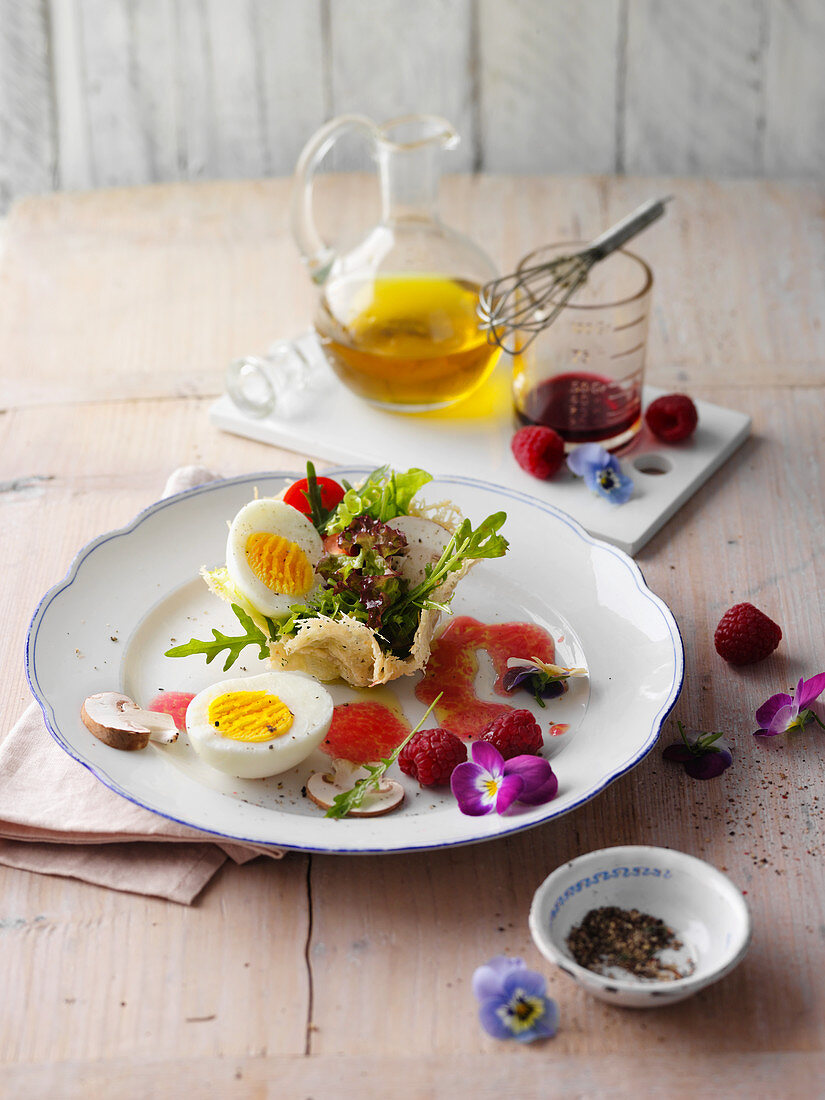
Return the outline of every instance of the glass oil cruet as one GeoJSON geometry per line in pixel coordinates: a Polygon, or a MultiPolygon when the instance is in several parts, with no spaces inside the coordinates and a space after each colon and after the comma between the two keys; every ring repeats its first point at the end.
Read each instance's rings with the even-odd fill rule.
{"type": "Polygon", "coordinates": [[[446,120],[433,115],[411,115],[378,125],[362,115],[347,115],[331,120],[310,139],[299,159],[295,175],[291,228],[308,270],[320,291],[313,323],[318,340],[335,374],[351,391],[378,407],[411,413],[444,408],[466,397],[490,375],[500,351],[490,344],[476,313],[479,288],[496,275],[492,262],[470,239],[445,225],[436,213],[441,153],[457,145],[459,136],[446,120]],[[312,200],[313,177],[321,161],[341,135],[356,133],[367,141],[378,166],[382,208],[380,220],[353,249],[339,255],[320,238],[313,219],[312,200]]]}

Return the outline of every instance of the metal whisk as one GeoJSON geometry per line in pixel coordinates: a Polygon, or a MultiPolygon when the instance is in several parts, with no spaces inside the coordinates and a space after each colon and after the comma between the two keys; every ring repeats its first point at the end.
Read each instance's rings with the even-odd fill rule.
{"type": "Polygon", "coordinates": [[[594,240],[582,251],[528,267],[521,267],[515,272],[485,284],[479,295],[477,314],[488,330],[488,340],[510,354],[524,351],[543,330],[553,323],[570,299],[585,282],[592,267],[663,215],[672,195],[662,199],[650,200],[594,240]]]}

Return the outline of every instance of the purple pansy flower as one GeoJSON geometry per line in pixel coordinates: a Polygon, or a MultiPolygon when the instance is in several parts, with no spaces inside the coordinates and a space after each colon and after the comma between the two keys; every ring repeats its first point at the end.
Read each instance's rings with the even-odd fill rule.
{"type": "Polygon", "coordinates": [[[505,691],[509,693],[521,686],[532,693],[536,701],[541,707],[545,706],[545,699],[559,697],[568,690],[567,680],[570,676],[587,675],[587,670],[583,668],[568,668],[545,662],[537,658],[520,658],[510,657],[507,662],[507,670],[504,675],[502,684],[505,691]]]}
{"type": "Polygon", "coordinates": [[[633,489],[632,479],[623,473],[618,459],[595,442],[581,445],[572,451],[567,460],[568,468],[577,476],[583,477],[589,489],[616,505],[625,503],[631,496],[633,489]]]}
{"type": "Polygon", "coordinates": [[[708,780],[721,774],[732,764],[732,751],[730,745],[724,738],[721,732],[708,732],[693,730],[686,730],[681,722],[676,722],[682,739],[667,746],[663,751],[663,758],[669,760],[682,763],[687,774],[695,779],[708,780]]]}
{"type": "Polygon", "coordinates": [[[779,693],[772,696],[758,709],[755,716],[760,728],[755,732],[754,736],[767,737],[803,728],[809,721],[814,720],[824,729],[825,725],[809,707],[825,689],[825,671],[807,680],[800,679],[795,690],[791,694],[779,693]]]}
{"type": "Polygon", "coordinates": [[[476,741],[471,748],[472,760],[458,764],[451,774],[451,788],[462,813],[473,816],[486,815],[494,810],[501,815],[517,801],[529,805],[538,805],[550,801],[557,793],[558,781],[548,761],[539,756],[520,755],[505,761],[501,753],[490,742],[476,741]]]}
{"type": "Polygon", "coordinates": [[[480,1004],[479,1015],[483,1028],[493,1037],[499,1039],[515,1039],[521,1043],[554,1036],[558,1026],[558,1010],[556,1002],[546,996],[546,983],[543,976],[527,969],[522,959],[498,956],[474,971],[472,982],[473,991],[480,1004]]]}

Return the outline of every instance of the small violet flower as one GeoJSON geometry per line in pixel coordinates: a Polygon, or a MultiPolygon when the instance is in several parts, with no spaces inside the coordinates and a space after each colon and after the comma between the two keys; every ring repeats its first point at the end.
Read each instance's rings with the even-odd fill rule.
{"type": "Polygon", "coordinates": [[[633,483],[631,478],[622,473],[618,459],[595,442],[581,445],[572,451],[567,460],[567,464],[572,473],[583,478],[589,489],[616,505],[625,503],[631,496],[633,489],[633,483]]]}
{"type": "Polygon", "coordinates": [[[489,1035],[498,1039],[514,1039],[523,1043],[554,1036],[558,1026],[558,1008],[554,1000],[546,996],[546,983],[543,976],[527,969],[522,959],[497,956],[475,970],[472,981],[473,991],[480,1004],[479,1017],[482,1025],[489,1035]]]}
{"type": "Polygon", "coordinates": [[[539,756],[520,755],[505,761],[501,753],[490,743],[478,740],[471,746],[472,760],[459,763],[451,774],[451,787],[462,813],[472,816],[486,815],[494,810],[501,815],[517,801],[529,805],[542,805],[555,797],[559,783],[548,761],[539,756]]]}
{"type": "Polygon", "coordinates": [[[755,732],[754,737],[769,737],[795,730],[802,730],[809,721],[813,720],[825,729],[825,725],[809,707],[825,689],[825,671],[807,680],[800,679],[795,690],[791,694],[781,693],[771,696],[757,711],[755,716],[760,728],[755,732]]]}
{"type": "Polygon", "coordinates": [[[722,774],[732,764],[732,752],[731,747],[720,732],[707,732],[692,730],[685,730],[681,722],[676,722],[681,736],[681,741],[670,744],[663,751],[663,758],[669,760],[682,763],[687,774],[696,779],[707,780],[722,774]]]}
{"type": "Polygon", "coordinates": [[[508,668],[503,677],[502,686],[507,693],[522,687],[531,692],[539,706],[545,707],[545,699],[559,697],[568,690],[567,680],[570,676],[587,675],[587,670],[583,668],[568,668],[544,662],[536,658],[520,658],[510,657],[507,662],[508,668]]]}

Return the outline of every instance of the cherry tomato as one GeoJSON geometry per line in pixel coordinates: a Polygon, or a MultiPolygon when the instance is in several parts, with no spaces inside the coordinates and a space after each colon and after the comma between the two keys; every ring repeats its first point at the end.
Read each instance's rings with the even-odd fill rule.
{"type": "MultiPolygon", "coordinates": [[[[333,509],[344,499],[345,491],[336,481],[319,475],[316,479],[321,498],[322,506],[329,511],[333,509]]],[[[304,478],[292,484],[284,495],[284,502],[306,515],[310,515],[310,508],[307,496],[309,488],[308,480],[304,478]]]]}

